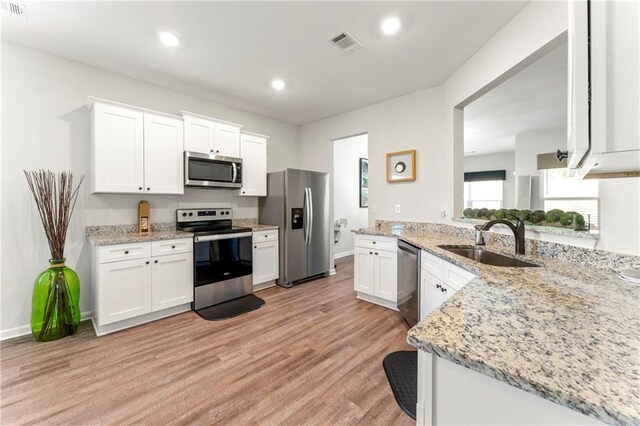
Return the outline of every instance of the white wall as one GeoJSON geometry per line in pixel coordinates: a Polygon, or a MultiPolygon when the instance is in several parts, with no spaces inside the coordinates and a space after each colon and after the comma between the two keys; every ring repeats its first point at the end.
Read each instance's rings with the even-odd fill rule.
{"type": "Polygon", "coordinates": [[[28,169],[48,168],[55,171],[70,169],[78,176],[84,173],[86,177],[67,238],[66,255],[68,265],[78,272],[81,282],[81,311],[90,311],[90,248],[85,238],[85,226],[90,225],[136,223],[137,202],[143,198],[151,203],[153,222],[172,222],[177,207],[227,205],[234,202],[239,206],[235,217],[257,217],[257,198],[235,198],[230,191],[189,189],[184,196],[94,195],[90,194],[90,126],[87,96],[91,95],[174,114],[183,109],[246,125],[245,130],[270,135],[268,150],[268,170],[273,171],[298,165],[298,127],[111,73],[8,43],[2,42],[2,207],[2,265],[0,289],[2,293],[0,329],[6,337],[9,330],[29,325],[32,287],[35,278],[46,267],[49,256],[43,230],[22,171],[28,169]]]}
{"type": "Polygon", "coordinates": [[[552,153],[566,145],[566,138],[567,133],[566,129],[550,130],[552,129],[543,130],[539,129],[526,132],[515,136],[515,163],[516,175],[521,176],[531,176],[531,201],[530,210],[544,210],[544,201],[541,195],[541,183],[540,172],[537,168],[537,154],[552,153]]]}
{"type": "Polygon", "coordinates": [[[539,176],[539,171],[537,168],[537,155],[545,153],[554,153],[559,149],[566,145],[567,133],[565,129],[552,130],[548,129],[542,130],[533,130],[515,135],[515,170],[518,175],[522,175],[539,176]]]}
{"type": "Polygon", "coordinates": [[[342,228],[340,240],[334,245],[335,257],[342,257],[353,253],[354,245],[354,234],[350,231],[368,226],[368,208],[360,208],[359,191],[360,165],[360,158],[368,158],[368,134],[336,140],[332,143],[334,156],[333,171],[334,221],[338,221],[343,218],[347,220],[347,226],[342,228]]]}
{"type": "MultiPolygon", "coordinates": [[[[301,168],[326,172],[331,172],[333,160],[333,140],[349,135],[368,133],[369,151],[369,225],[373,225],[376,219],[387,219],[437,221],[439,217],[432,200],[445,199],[449,188],[439,184],[441,175],[447,171],[447,165],[439,160],[447,148],[441,144],[441,88],[434,88],[416,92],[303,126],[300,130],[301,168]],[[386,183],[385,153],[408,149],[417,149],[417,173],[415,182],[386,183]],[[394,213],[395,203],[401,205],[401,214],[394,213]]],[[[332,213],[334,200],[331,195],[332,213]]]]}
{"type": "Polygon", "coordinates": [[[464,172],[488,171],[495,170],[505,170],[507,174],[503,183],[503,208],[515,208],[516,204],[516,189],[514,172],[515,170],[515,152],[506,152],[482,155],[468,156],[464,157],[464,172]]]}

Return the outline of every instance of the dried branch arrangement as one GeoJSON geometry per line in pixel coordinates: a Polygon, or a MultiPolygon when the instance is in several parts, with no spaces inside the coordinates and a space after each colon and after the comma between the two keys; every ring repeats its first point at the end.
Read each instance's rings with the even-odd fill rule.
{"type": "Polygon", "coordinates": [[[25,171],[26,179],[33,194],[49,245],[52,259],[59,260],[64,258],[64,248],[68,227],[77,199],[80,187],[84,179],[84,174],[75,188],[73,186],[73,173],[69,171],[56,174],[48,170],[25,171]]]}

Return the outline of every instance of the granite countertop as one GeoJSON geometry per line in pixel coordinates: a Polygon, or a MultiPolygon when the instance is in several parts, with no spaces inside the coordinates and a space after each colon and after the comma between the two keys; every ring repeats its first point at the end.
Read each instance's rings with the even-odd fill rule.
{"type": "Polygon", "coordinates": [[[274,225],[254,224],[248,226],[251,227],[254,232],[265,231],[274,230],[278,230],[279,228],[278,226],[274,225]]]}
{"type": "Polygon", "coordinates": [[[91,244],[96,246],[126,244],[133,243],[185,238],[192,238],[194,233],[180,231],[175,229],[173,230],[155,231],[148,235],[139,235],[138,233],[130,232],[99,234],[88,235],[87,237],[91,244]]]}
{"type": "Polygon", "coordinates": [[[474,279],[408,332],[407,340],[411,345],[468,368],[499,380],[610,424],[640,424],[640,285],[634,285],[619,279],[614,271],[599,269],[568,261],[531,255],[515,255],[501,247],[488,245],[487,249],[538,264],[539,268],[513,268],[484,265],[441,249],[437,245],[454,244],[472,245],[472,241],[449,234],[383,229],[361,229],[355,233],[397,237],[477,275],[474,279]]]}

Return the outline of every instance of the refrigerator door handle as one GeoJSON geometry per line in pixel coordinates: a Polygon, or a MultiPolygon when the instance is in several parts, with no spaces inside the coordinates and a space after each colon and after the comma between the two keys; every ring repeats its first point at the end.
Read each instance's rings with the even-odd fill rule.
{"type": "Polygon", "coordinates": [[[307,245],[309,244],[309,188],[305,188],[304,203],[304,217],[303,221],[304,231],[304,244],[307,245]]]}
{"type": "Polygon", "coordinates": [[[311,243],[313,232],[313,200],[312,189],[310,188],[308,189],[309,195],[309,228],[308,237],[309,243],[307,244],[311,244],[311,243]]]}

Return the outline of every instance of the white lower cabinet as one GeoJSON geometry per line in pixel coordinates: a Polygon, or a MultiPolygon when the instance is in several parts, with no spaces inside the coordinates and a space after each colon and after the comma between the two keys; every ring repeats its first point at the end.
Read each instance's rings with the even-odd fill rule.
{"type": "Polygon", "coordinates": [[[354,289],[360,299],[393,309],[397,309],[397,240],[393,238],[364,235],[356,235],[354,242],[354,289]]]}
{"type": "Polygon", "coordinates": [[[108,324],[149,313],[152,309],[151,296],[151,282],[150,265],[148,259],[137,259],[101,264],[98,273],[100,284],[98,294],[98,301],[101,324],[108,324]]]}
{"type": "Polygon", "coordinates": [[[456,292],[475,277],[475,275],[423,250],[421,253],[421,269],[420,274],[421,278],[420,305],[420,321],[428,315],[436,309],[456,292]]]}
{"type": "Polygon", "coordinates": [[[193,281],[184,278],[192,276],[193,266],[193,252],[188,253],[160,256],[152,260],[152,274],[153,280],[152,303],[152,310],[156,311],[191,302],[193,299],[193,281]]]}
{"type": "Polygon", "coordinates": [[[191,238],[156,242],[147,242],[108,246],[95,247],[93,253],[92,289],[93,293],[93,324],[98,336],[130,327],[188,310],[193,299],[193,255],[191,238]],[[163,253],[160,255],[152,255],[152,253],[163,253]]]}
{"type": "Polygon", "coordinates": [[[264,231],[254,232],[253,237],[253,281],[254,289],[260,289],[275,285],[275,280],[279,279],[279,253],[278,230],[264,231]]]}

